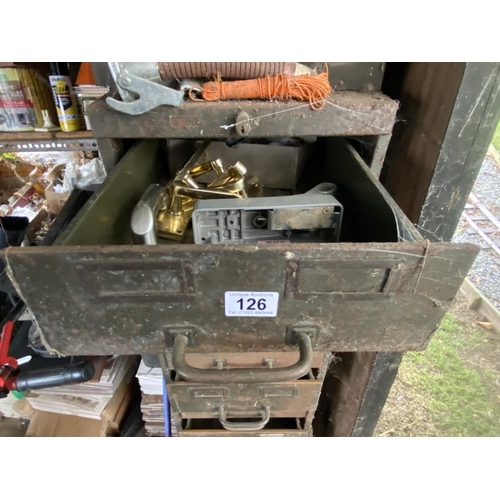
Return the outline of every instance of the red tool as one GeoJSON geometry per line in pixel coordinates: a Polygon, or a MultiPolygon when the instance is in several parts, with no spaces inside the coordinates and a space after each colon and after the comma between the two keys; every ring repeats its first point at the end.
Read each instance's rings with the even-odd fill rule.
{"type": "Polygon", "coordinates": [[[0,397],[4,397],[12,390],[25,391],[52,387],[76,383],[87,382],[93,378],[95,371],[95,365],[90,361],[83,361],[73,364],[19,373],[18,370],[19,364],[17,359],[8,356],[9,347],[11,340],[14,323],[8,320],[3,327],[0,339],[0,397]]]}
{"type": "Polygon", "coordinates": [[[16,359],[8,356],[8,352],[11,340],[14,323],[13,321],[7,321],[2,330],[0,338],[0,392],[8,392],[14,388],[15,382],[15,378],[11,376],[17,371],[18,363],[16,359]]]}

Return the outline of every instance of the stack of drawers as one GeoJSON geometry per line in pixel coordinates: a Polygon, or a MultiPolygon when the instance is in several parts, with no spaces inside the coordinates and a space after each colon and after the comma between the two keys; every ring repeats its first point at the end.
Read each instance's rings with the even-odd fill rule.
{"type": "Polygon", "coordinates": [[[192,367],[199,370],[211,370],[215,367],[228,375],[226,383],[204,383],[183,380],[173,369],[172,357],[167,354],[164,368],[173,419],[181,437],[196,436],[312,436],[312,423],[317,406],[325,374],[331,357],[330,353],[313,352],[311,367],[305,375],[299,379],[273,383],[259,382],[240,383],[230,382],[233,375],[240,369],[251,369],[268,372],[272,376],[273,369],[286,368],[298,361],[299,352],[253,352],[255,353],[186,354],[186,362],[192,367]]]}
{"type": "MultiPolygon", "coordinates": [[[[348,141],[332,137],[317,140],[307,169],[304,190],[322,181],[337,184],[345,216],[341,243],[277,242],[273,244],[183,244],[133,245],[130,224],[131,211],[150,184],[162,182],[163,163],[159,141],[140,141],[119,163],[98,192],[59,237],[54,247],[9,248],[4,256],[8,273],[32,312],[49,348],[65,355],[113,355],[171,353],[162,357],[176,424],[181,435],[309,435],[328,361],[328,352],[400,352],[422,349],[439,324],[472,264],[478,249],[471,245],[427,242],[420,236],[348,141]],[[236,317],[226,312],[226,293],[242,291],[278,295],[276,315],[236,317]]],[[[335,412],[341,396],[337,386],[328,388],[328,414],[335,412]]],[[[154,419],[161,420],[156,399],[154,419]]],[[[341,391],[350,394],[352,387],[341,391]]]]}

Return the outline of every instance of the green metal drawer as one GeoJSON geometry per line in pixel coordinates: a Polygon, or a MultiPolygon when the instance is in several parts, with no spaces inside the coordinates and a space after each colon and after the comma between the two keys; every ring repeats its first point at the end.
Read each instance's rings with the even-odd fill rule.
{"type": "Polygon", "coordinates": [[[162,352],[172,347],[176,336],[180,334],[189,336],[188,353],[211,353],[282,351],[295,351],[294,339],[299,331],[311,337],[313,351],[403,351],[424,348],[454,298],[478,251],[476,246],[425,242],[350,145],[344,139],[328,138],[318,141],[314,155],[298,188],[301,192],[321,181],[336,182],[344,208],[346,231],[340,243],[251,245],[203,245],[168,243],[150,247],[131,245],[130,216],[133,208],[149,184],[160,181],[168,175],[158,141],[142,141],[130,150],[61,236],[55,247],[10,248],[3,254],[10,277],[31,310],[48,346],[63,355],[139,354],[162,352]],[[277,292],[279,296],[277,317],[227,317],[224,310],[225,291],[277,292]]]}

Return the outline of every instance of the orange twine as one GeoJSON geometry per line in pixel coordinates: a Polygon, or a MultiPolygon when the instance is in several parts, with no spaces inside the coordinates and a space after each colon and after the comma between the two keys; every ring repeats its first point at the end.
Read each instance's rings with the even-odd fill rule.
{"type": "Polygon", "coordinates": [[[316,75],[306,75],[294,76],[282,74],[257,79],[223,82],[219,78],[215,81],[207,82],[200,88],[194,88],[190,89],[189,95],[192,100],[204,100],[210,101],[238,99],[269,99],[309,101],[311,108],[318,110],[324,107],[324,99],[333,91],[329,83],[327,72],[316,75]],[[202,99],[196,97],[193,92],[201,92],[202,99]]]}

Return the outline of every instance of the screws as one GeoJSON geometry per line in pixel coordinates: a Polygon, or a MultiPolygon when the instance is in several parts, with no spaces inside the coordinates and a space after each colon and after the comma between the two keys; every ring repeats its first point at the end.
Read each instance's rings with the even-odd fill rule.
{"type": "Polygon", "coordinates": [[[121,76],[120,79],[120,85],[123,86],[129,86],[132,82],[131,78],[128,76],[121,76]]]}

